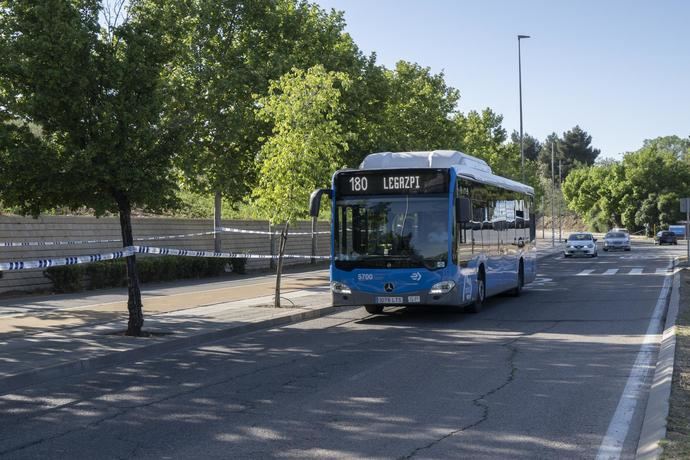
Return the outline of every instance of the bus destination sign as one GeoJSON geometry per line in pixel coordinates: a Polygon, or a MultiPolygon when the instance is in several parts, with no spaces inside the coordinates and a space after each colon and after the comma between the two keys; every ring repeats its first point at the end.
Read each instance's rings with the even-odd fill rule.
{"type": "Polygon", "coordinates": [[[404,169],[402,170],[370,171],[348,171],[338,174],[336,181],[336,192],[338,196],[349,195],[372,195],[395,194],[415,194],[448,193],[449,176],[447,170],[426,170],[404,169]]]}

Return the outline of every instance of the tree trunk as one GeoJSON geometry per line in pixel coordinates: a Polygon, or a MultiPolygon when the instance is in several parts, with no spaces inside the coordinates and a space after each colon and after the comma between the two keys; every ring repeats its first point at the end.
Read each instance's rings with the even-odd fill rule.
{"type": "MultiPolygon", "coordinates": [[[[128,325],[126,335],[131,336],[140,336],[144,322],[140,288],[136,266],[136,260],[135,255],[126,257],[127,280],[128,290],[128,310],[129,314],[128,325]]],[[[123,246],[125,248],[133,245],[133,238],[131,222],[131,206],[128,198],[123,193],[116,193],[116,199],[118,206],[123,246]]]]}
{"type": "Polygon", "coordinates": [[[274,301],[275,308],[280,308],[280,287],[282,271],[283,263],[283,256],[285,248],[288,233],[289,225],[289,221],[287,221],[284,228],[281,232],[279,246],[279,250],[277,268],[276,284],[275,293],[275,303],[274,301]]]}

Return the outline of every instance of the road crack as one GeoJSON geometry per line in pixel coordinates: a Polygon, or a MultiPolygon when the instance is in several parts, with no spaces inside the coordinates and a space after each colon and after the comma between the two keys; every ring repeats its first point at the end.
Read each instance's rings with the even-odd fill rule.
{"type": "Polygon", "coordinates": [[[503,347],[511,351],[505,362],[510,366],[510,371],[505,380],[496,386],[472,400],[472,404],[482,410],[482,414],[478,420],[474,422],[447,433],[437,438],[423,446],[413,449],[409,454],[399,457],[399,460],[405,460],[414,458],[420,451],[430,449],[447,439],[458,434],[476,427],[485,422],[489,417],[490,407],[487,399],[509,385],[515,380],[518,369],[515,362],[519,351],[515,345],[518,341],[537,334],[549,331],[559,325],[562,321],[554,321],[553,323],[538,330],[525,334],[519,336],[501,345],[503,347]]]}

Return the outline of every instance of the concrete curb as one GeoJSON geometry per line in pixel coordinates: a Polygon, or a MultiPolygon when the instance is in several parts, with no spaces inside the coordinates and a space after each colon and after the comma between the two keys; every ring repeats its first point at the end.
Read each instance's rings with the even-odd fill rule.
{"type": "Polygon", "coordinates": [[[59,365],[31,370],[0,379],[0,395],[21,388],[45,382],[51,380],[76,375],[80,373],[109,367],[130,362],[139,361],[163,354],[247,333],[279,326],[283,326],[321,317],[340,311],[347,310],[347,307],[324,306],[281,317],[268,319],[246,324],[180,338],[172,338],[168,340],[137,348],[91,358],[83,358],[59,365]]]}
{"type": "Polygon", "coordinates": [[[656,367],[644,416],[641,433],[635,458],[647,460],[658,459],[663,450],[659,442],[665,438],[666,432],[673,373],[676,342],[676,322],[679,306],[679,295],[680,275],[676,273],[673,280],[672,289],[656,367]]]}

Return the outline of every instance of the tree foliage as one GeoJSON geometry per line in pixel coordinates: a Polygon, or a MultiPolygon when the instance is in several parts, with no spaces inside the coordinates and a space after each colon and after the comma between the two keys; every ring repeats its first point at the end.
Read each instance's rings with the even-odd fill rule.
{"type": "Polygon", "coordinates": [[[342,91],[350,85],[349,77],[343,72],[329,72],[319,65],[304,71],[295,69],[270,85],[269,95],[259,100],[259,116],[273,124],[273,134],[267,139],[260,152],[260,178],[254,193],[256,205],[272,222],[287,222],[308,216],[308,198],[313,189],[328,186],[332,174],[341,164],[342,152],[347,148],[346,137],[337,119],[344,107],[341,101],[342,91]]]}
{"type": "Polygon", "coordinates": [[[520,159],[519,144],[516,151],[515,146],[506,142],[507,138],[506,130],[502,126],[503,116],[494,112],[487,107],[481,112],[471,111],[466,114],[459,113],[455,115],[453,120],[456,130],[455,146],[459,150],[482,159],[489,163],[497,174],[505,175],[519,180],[520,168],[520,159]]]}
{"type": "Polygon", "coordinates": [[[386,70],[385,99],[381,125],[381,134],[377,151],[405,151],[447,149],[453,139],[454,127],[449,117],[455,112],[456,103],[459,99],[459,92],[446,84],[443,73],[433,75],[429,68],[405,61],[399,61],[394,70],[386,70]]]}
{"type": "Polygon", "coordinates": [[[548,136],[542,144],[538,156],[541,173],[546,177],[551,177],[552,144],[554,149],[555,174],[558,178],[559,171],[558,169],[560,164],[562,178],[566,178],[572,170],[580,167],[593,165],[601,150],[591,147],[592,137],[578,126],[563,133],[562,137],[558,137],[555,132],[548,136]]]}
{"type": "MultiPolygon", "coordinates": [[[[1,1],[0,45],[3,57],[0,63],[0,112],[4,123],[0,123],[0,168],[3,172],[0,195],[6,203],[18,206],[22,212],[36,215],[42,210],[58,206],[93,208],[98,216],[110,210],[120,214],[124,246],[132,245],[130,214],[132,205],[157,210],[176,205],[177,179],[172,162],[178,141],[180,125],[168,110],[170,100],[163,74],[164,65],[171,59],[170,29],[174,27],[171,6],[143,0],[130,2],[127,19],[104,30],[98,22],[103,5],[96,0],[48,0],[40,2],[1,1]],[[39,126],[38,134],[30,127],[39,126]]],[[[134,257],[130,257],[129,333],[139,334],[143,322],[134,257]]]]}
{"type": "Polygon", "coordinates": [[[237,0],[194,0],[187,3],[184,27],[186,46],[180,50],[172,75],[179,97],[180,109],[190,114],[189,144],[180,157],[186,179],[194,190],[208,193],[218,190],[228,198],[241,199],[255,180],[252,174],[255,154],[261,147],[261,138],[270,133],[271,124],[257,117],[254,96],[267,94],[270,82],[278,79],[292,68],[306,69],[318,63],[331,70],[345,70],[352,73],[359,73],[365,62],[351,38],[344,31],[343,14],[334,11],[327,13],[314,4],[295,0],[258,0],[249,2],[237,0]]]}
{"type": "MultiPolygon", "coordinates": [[[[542,145],[540,141],[534,137],[526,133],[523,133],[523,147],[524,155],[526,160],[537,161],[539,153],[542,147],[542,145]]],[[[511,141],[515,144],[520,145],[520,135],[518,131],[513,131],[511,135],[511,141]]]]}
{"type": "Polygon", "coordinates": [[[688,196],[690,192],[690,166],[678,157],[678,152],[659,149],[666,142],[660,137],[659,142],[647,141],[644,147],[637,151],[626,154],[621,162],[613,162],[575,169],[567,178],[563,185],[563,191],[569,208],[584,216],[593,227],[602,230],[615,225],[620,225],[637,229],[646,228],[650,230],[656,226],[667,226],[676,222],[681,218],[679,210],[679,198],[688,196]]]}

